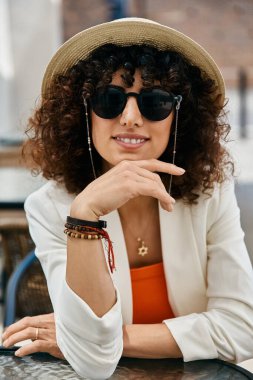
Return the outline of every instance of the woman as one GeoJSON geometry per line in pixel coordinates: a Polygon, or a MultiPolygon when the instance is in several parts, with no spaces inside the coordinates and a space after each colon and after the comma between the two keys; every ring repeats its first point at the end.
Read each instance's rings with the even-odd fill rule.
{"type": "Polygon", "coordinates": [[[23,319],[8,328],[4,335],[5,347],[29,337],[33,342],[19,350],[17,356],[23,356],[34,351],[45,351],[59,357],[64,356],[78,373],[92,379],[106,379],[114,372],[121,355],[142,358],[182,358],[186,361],[218,357],[230,361],[241,361],[253,356],[253,291],[252,270],[243,240],[238,209],[233,188],[233,163],[224,145],[230,126],[223,120],[224,84],[220,71],[208,53],[194,41],[179,32],[149,20],[129,18],[99,25],[79,33],[63,45],[49,63],[43,81],[41,103],[28,124],[33,133],[25,148],[26,156],[31,156],[49,182],[27,199],[25,207],[37,254],[46,276],[55,314],[23,319]]]}

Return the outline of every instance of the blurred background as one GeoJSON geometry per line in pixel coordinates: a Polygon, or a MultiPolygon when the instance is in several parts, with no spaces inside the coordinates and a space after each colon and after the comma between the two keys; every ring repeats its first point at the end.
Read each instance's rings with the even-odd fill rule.
{"type": "Polygon", "coordinates": [[[6,284],[17,264],[27,253],[32,246],[27,229],[27,224],[23,209],[24,200],[29,193],[43,184],[42,177],[33,177],[22,163],[20,154],[27,119],[34,108],[40,93],[40,87],[45,67],[53,54],[62,42],[81,30],[103,22],[127,16],[134,16],[150,18],[171,27],[175,28],[191,37],[203,46],[213,57],[223,73],[226,85],[226,90],[228,119],[232,128],[229,147],[236,161],[236,192],[241,212],[242,225],[245,232],[245,239],[251,258],[253,257],[253,90],[253,0],[155,0],[0,0],[0,213],[0,232],[1,286],[2,302],[4,302],[6,284]]]}

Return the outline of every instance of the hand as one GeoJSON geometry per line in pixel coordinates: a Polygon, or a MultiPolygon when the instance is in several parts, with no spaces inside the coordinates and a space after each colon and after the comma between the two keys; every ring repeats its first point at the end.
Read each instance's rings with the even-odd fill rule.
{"type": "Polygon", "coordinates": [[[179,168],[175,165],[160,161],[156,159],[149,159],[151,160],[129,161],[125,160],[121,162],[91,183],[77,196],[72,204],[71,211],[71,216],[76,217],[81,219],[85,216],[96,220],[100,217],[114,210],[119,208],[129,200],[139,196],[151,196],[157,199],[165,210],[172,211],[175,200],[169,195],[164,186],[159,175],[153,172],[161,172],[176,175],[183,175],[184,169],[179,168]]]}
{"type": "Polygon", "coordinates": [[[2,337],[3,341],[3,346],[7,348],[12,346],[19,342],[29,339],[33,341],[25,345],[18,349],[15,353],[15,355],[21,357],[37,352],[44,352],[48,353],[57,358],[64,359],[64,357],[57,344],[56,339],[56,331],[55,326],[54,313],[50,313],[52,314],[48,314],[31,317],[27,317],[23,318],[17,322],[7,327],[2,337]]]}

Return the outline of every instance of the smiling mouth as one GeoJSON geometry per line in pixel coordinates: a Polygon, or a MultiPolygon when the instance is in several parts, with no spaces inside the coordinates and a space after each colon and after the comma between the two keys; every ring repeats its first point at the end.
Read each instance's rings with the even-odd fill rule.
{"type": "Polygon", "coordinates": [[[138,138],[128,138],[118,137],[114,137],[114,139],[123,143],[128,144],[132,144],[134,145],[142,143],[146,141],[146,139],[142,138],[144,139],[138,138]]]}

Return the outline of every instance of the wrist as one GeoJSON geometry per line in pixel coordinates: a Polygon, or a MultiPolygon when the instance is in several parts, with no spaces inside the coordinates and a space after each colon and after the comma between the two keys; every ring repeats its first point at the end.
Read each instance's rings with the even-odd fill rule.
{"type": "Polygon", "coordinates": [[[73,203],[71,206],[70,212],[69,216],[73,218],[87,220],[96,222],[99,220],[99,216],[95,214],[92,210],[87,208],[81,207],[80,206],[73,203]]]}
{"type": "Polygon", "coordinates": [[[67,229],[74,230],[81,232],[87,232],[88,229],[88,231],[91,229],[101,229],[106,228],[107,224],[106,221],[102,220],[94,221],[81,219],[70,217],[72,216],[67,216],[67,218],[65,226],[67,229]]]}

